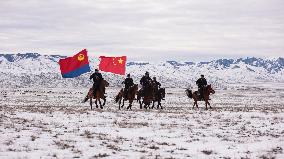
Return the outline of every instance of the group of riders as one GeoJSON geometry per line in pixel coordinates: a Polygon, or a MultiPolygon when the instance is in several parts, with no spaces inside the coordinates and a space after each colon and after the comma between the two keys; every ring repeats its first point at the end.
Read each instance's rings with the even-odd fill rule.
{"type": "MultiPolygon", "coordinates": [[[[149,77],[149,72],[146,71],[145,75],[140,79],[140,83],[142,86],[142,90],[141,88],[142,96],[146,90],[151,84],[153,88],[153,92],[158,92],[158,90],[161,86],[161,83],[156,80],[156,76],[155,78],[154,76],[152,80],[150,76],[149,77]]],[[[94,81],[92,89],[93,87],[94,97],[95,95],[95,94],[100,87],[100,85],[103,79],[102,75],[97,68],[96,70],[95,68],[95,73],[93,73],[90,77],[90,79],[94,81]]],[[[203,100],[203,92],[206,86],[207,86],[207,82],[203,75],[201,75],[201,79],[200,77],[196,82],[196,83],[198,87],[198,93],[199,99],[203,100]]],[[[127,74],[127,75],[126,79],[121,83],[125,85],[124,91],[124,95],[126,98],[127,92],[130,90],[128,89],[134,85],[133,79],[132,79],[130,74],[127,74]]],[[[103,95],[105,92],[105,90],[100,90],[103,91],[103,95]]]]}

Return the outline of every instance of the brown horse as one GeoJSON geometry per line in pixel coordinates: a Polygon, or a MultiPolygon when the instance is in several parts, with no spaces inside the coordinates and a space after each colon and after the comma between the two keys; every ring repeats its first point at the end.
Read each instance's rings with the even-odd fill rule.
{"type": "Polygon", "coordinates": [[[150,108],[150,105],[153,100],[154,96],[153,95],[153,86],[151,82],[145,87],[145,89],[144,90],[140,89],[138,92],[137,97],[137,101],[139,101],[140,107],[141,110],[143,105],[144,103],[144,107],[145,109],[150,108]],[[141,103],[141,98],[143,98],[142,102],[141,103]]]}
{"type": "MultiPolygon", "coordinates": [[[[204,99],[206,108],[207,111],[208,107],[207,109],[207,103],[210,107],[211,110],[213,108],[210,105],[209,101],[209,97],[211,93],[213,94],[216,92],[212,89],[211,85],[207,85],[204,89],[203,94],[204,99]]],[[[192,91],[193,90],[187,89],[186,88],[186,93],[189,98],[193,98],[194,100],[194,102],[193,109],[196,104],[197,109],[198,107],[197,101],[201,101],[201,100],[198,95],[197,93],[199,92],[195,91],[193,94],[192,91]]]]}
{"type": "Polygon", "coordinates": [[[106,80],[102,80],[98,90],[96,92],[94,97],[93,88],[90,88],[87,95],[84,100],[83,102],[86,102],[89,98],[90,100],[90,105],[92,110],[92,99],[97,99],[95,100],[96,108],[98,108],[98,106],[97,102],[99,101],[100,107],[102,110],[103,108],[103,107],[105,104],[106,100],[106,96],[104,95],[105,93],[105,87],[108,87],[109,85],[109,84],[106,80]],[[100,99],[103,99],[103,103],[102,105],[100,99]]]}
{"type": "Polygon", "coordinates": [[[158,90],[158,91],[154,93],[154,97],[153,101],[152,110],[154,108],[155,102],[158,102],[157,109],[158,109],[160,105],[161,109],[163,109],[162,105],[161,104],[161,100],[165,98],[165,88],[161,88],[159,89],[158,90]]]}
{"type": "Polygon", "coordinates": [[[131,86],[126,94],[126,95],[125,97],[124,89],[121,89],[117,96],[116,95],[115,101],[116,103],[119,102],[119,111],[124,105],[124,103],[127,99],[129,102],[129,107],[128,105],[127,109],[131,109],[132,108],[132,104],[135,98],[136,93],[137,95],[138,88],[138,84],[134,84],[136,85],[131,86]],[[120,107],[121,101],[122,99],[122,104],[120,107]]]}

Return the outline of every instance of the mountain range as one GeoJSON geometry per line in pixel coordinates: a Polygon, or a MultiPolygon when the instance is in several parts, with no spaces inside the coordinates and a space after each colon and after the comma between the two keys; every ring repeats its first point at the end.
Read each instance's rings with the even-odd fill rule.
{"type": "MultiPolygon", "coordinates": [[[[168,87],[179,87],[183,88],[190,87],[195,87],[195,82],[201,74],[204,74],[208,81],[210,83],[215,87],[222,89],[231,84],[266,82],[284,82],[284,58],[267,59],[252,57],[246,57],[248,58],[226,59],[218,59],[210,61],[197,62],[168,60],[169,61],[152,62],[128,61],[126,65],[127,73],[131,74],[135,83],[139,83],[140,79],[147,70],[149,72],[151,77],[156,76],[163,86],[168,87]]],[[[89,78],[91,72],[82,75],[76,78],[68,79],[62,79],[58,62],[62,58],[66,58],[66,56],[56,55],[43,55],[36,53],[26,53],[22,54],[0,54],[0,86],[5,87],[79,87],[90,87],[92,84],[89,78]]],[[[104,78],[110,82],[111,86],[116,86],[121,87],[124,76],[117,75],[103,72],[104,78]]],[[[98,58],[93,57],[89,57],[91,69],[93,70],[98,67],[99,62],[98,58]]]]}

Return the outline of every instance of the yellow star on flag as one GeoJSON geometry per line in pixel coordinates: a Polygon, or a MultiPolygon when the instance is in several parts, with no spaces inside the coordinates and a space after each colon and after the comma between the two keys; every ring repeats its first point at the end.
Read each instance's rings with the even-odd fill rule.
{"type": "Polygon", "coordinates": [[[123,61],[120,57],[118,61],[120,63],[118,64],[123,64],[123,61]]]}

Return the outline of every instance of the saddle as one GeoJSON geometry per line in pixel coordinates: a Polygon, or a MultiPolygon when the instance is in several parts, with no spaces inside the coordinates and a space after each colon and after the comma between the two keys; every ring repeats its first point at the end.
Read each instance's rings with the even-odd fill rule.
{"type": "MultiPolygon", "coordinates": [[[[198,100],[200,101],[204,101],[204,99],[203,95],[198,91],[193,92],[198,96],[198,100]]],[[[207,100],[212,100],[210,98],[207,100]]]]}
{"type": "Polygon", "coordinates": [[[198,91],[193,92],[198,96],[198,100],[200,101],[204,101],[203,95],[200,95],[202,94],[198,91]]]}
{"type": "Polygon", "coordinates": [[[129,88],[127,89],[124,88],[123,91],[123,98],[127,99],[127,95],[129,91],[129,88]]]}

